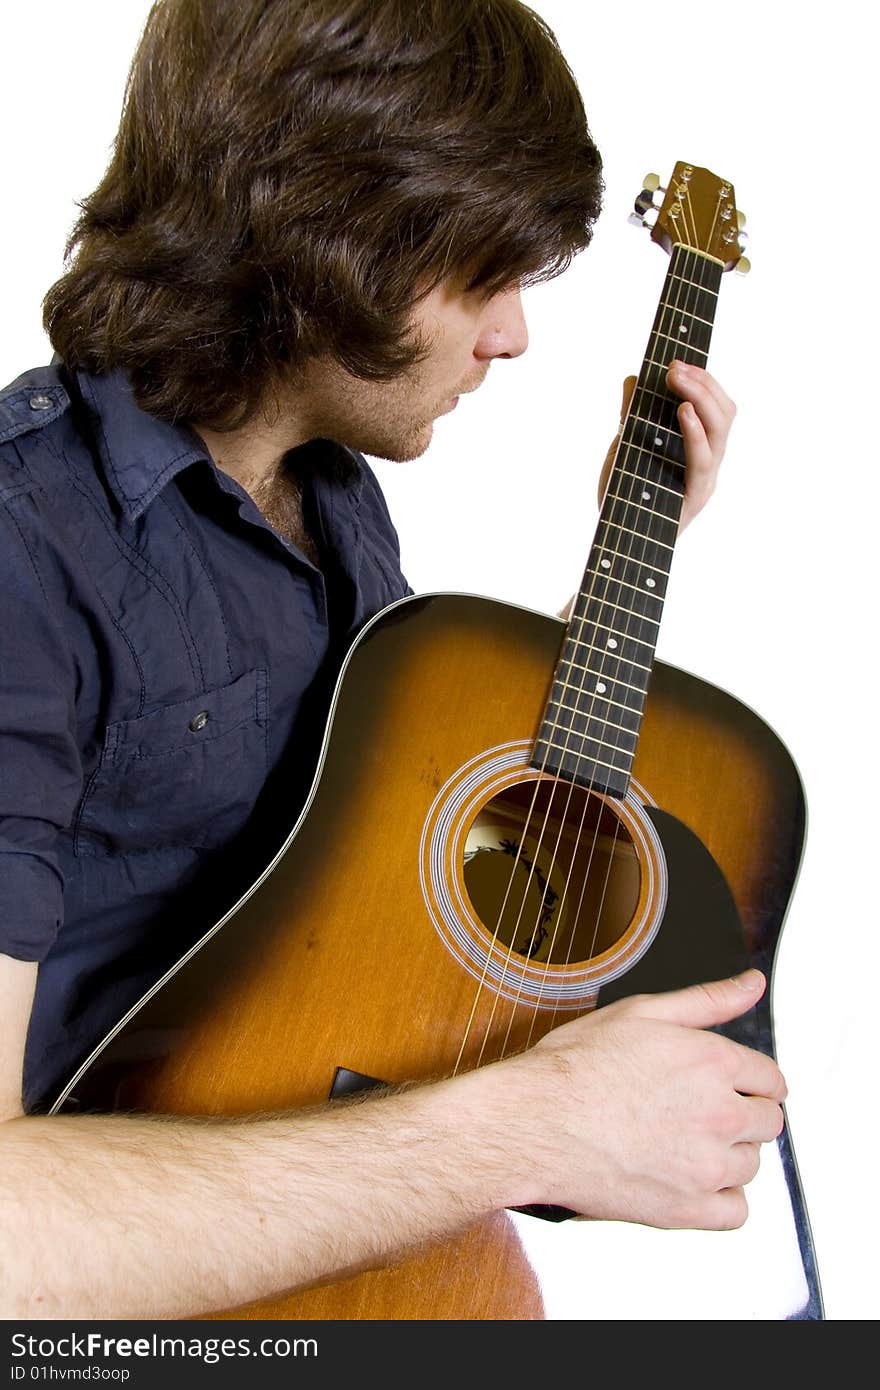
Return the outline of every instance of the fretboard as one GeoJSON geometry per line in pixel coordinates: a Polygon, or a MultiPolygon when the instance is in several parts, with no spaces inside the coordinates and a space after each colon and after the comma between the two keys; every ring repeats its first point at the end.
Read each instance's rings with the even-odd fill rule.
{"type": "Polygon", "coordinates": [[[616,797],[625,796],[635,755],[684,494],[684,447],[676,412],[681,400],[667,387],[667,369],[674,358],[705,367],[723,267],[719,262],[689,248],[675,246],[646,353],[624,425],[583,580],[574,604],[530,765],[616,797]]]}

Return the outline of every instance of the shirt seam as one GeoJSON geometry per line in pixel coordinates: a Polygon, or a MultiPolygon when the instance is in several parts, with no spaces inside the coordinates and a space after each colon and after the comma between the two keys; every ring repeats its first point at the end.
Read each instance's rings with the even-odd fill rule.
{"type": "Polygon", "coordinates": [[[89,490],[77,477],[68,460],[46,438],[45,445],[62,466],[67,466],[71,486],[88,502],[111,542],[121,557],[151,585],[173,613],[186,649],[193,679],[199,683],[201,691],[205,689],[205,676],[195,642],[184,621],[173,588],[145,557],[115,534],[89,490]]]}

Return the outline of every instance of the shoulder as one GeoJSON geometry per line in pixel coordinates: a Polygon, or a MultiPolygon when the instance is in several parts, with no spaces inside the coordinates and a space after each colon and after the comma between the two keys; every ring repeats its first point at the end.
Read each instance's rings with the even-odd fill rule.
{"type": "Polygon", "coordinates": [[[24,491],[31,491],[40,481],[34,466],[34,450],[30,447],[36,435],[43,444],[52,439],[57,429],[57,423],[70,409],[70,397],[62,381],[59,366],[51,365],[32,368],[0,390],[0,501],[4,501],[24,491]]]}

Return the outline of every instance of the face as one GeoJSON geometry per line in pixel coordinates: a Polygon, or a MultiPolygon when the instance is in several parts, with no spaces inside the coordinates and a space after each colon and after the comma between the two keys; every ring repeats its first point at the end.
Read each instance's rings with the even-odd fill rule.
{"type": "Polygon", "coordinates": [[[461,396],[478,389],[495,357],[513,358],[525,351],[529,339],[517,288],[488,297],[444,282],[416,306],[411,322],[429,350],[412,370],[389,382],[369,382],[353,376],[336,363],[314,363],[306,387],[313,435],[334,439],[375,457],[399,461],[416,458],[429,447],[435,419],[455,409],[461,396]]]}

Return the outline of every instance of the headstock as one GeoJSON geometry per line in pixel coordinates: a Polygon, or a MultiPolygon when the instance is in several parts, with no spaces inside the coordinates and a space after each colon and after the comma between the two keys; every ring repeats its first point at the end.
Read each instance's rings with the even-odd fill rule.
{"type": "Polygon", "coordinates": [[[675,167],[667,188],[661,187],[659,175],[648,174],[635,201],[635,213],[630,220],[651,229],[651,236],[669,253],[677,243],[702,252],[721,262],[725,270],[735,269],[744,274],[751,266],[742,253],[747,238],[744,232],[745,216],[736,209],[733,185],[704,169],[680,162],[675,167]]]}

